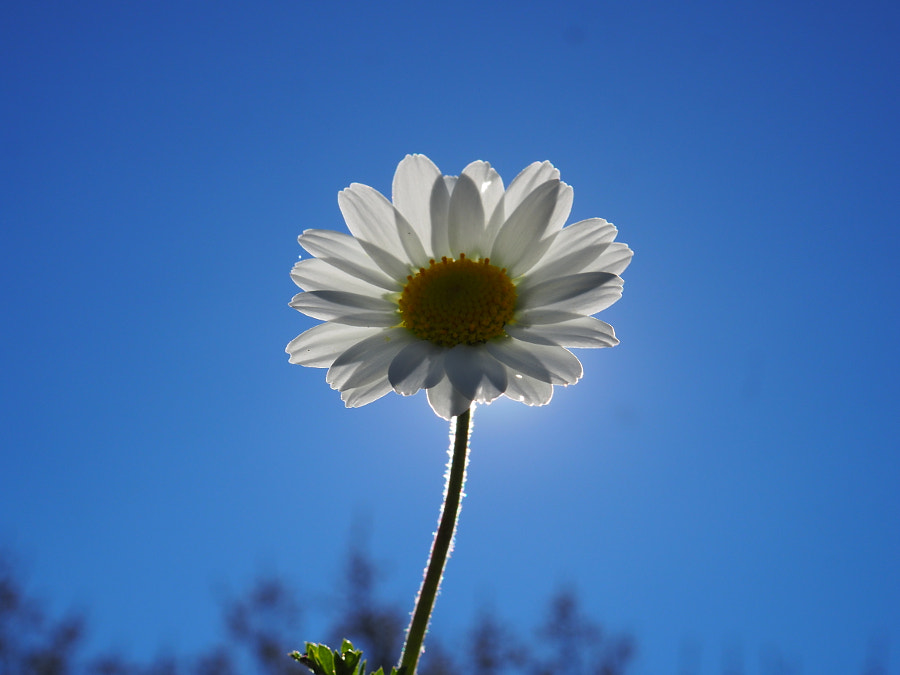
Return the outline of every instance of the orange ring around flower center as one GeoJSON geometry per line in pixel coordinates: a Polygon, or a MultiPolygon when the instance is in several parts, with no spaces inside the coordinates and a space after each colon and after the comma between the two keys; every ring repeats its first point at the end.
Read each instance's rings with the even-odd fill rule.
{"type": "Polygon", "coordinates": [[[513,317],[517,296],[515,287],[504,269],[492,265],[487,258],[476,261],[471,260],[461,253],[458,259],[443,257],[439,263],[432,259],[427,268],[420,268],[416,274],[408,276],[398,303],[403,326],[420,338],[444,347],[451,347],[461,344],[478,344],[505,335],[504,327],[513,317]]]}

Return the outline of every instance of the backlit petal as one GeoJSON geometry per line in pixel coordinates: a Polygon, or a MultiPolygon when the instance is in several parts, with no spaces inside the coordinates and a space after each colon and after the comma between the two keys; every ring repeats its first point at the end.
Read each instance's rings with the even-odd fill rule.
{"type": "Polygon", "coordinates": [[[549,246],[552,240],[544,239],[550,219],[556,204],[556,198],[559,187],[559,181],[548,181],[532,191],[509,217],[501,228],[494,241],[490,255],[491,260],[507,269],[510,276],[514,278],[527,271],[549,246]]]}
{"type": "Polygon", "coordinates": [[[427,399],[433,411],[439,416],[448,420],[461,414],[470,408],[473,401],[467,398],[454,388],[450,381],[445,377],[436,385],[427,390],[427,399]]]}
{"type": "Polygon", "coordinates": [[[313,318],[356,326],[387,327],[396,325],[399,321],[396,304],[386,300],[348,292],[322,290],[324,291],[311,291],[298,294],[292,299],[290,306],[313,318]]]}
{"type": "Polygon", "coordinates": [[[374,381],[362,386],[346,390],[341,392],[341,397],[345,404],[349,408],[360,407],[368,404],[378,399],[391,392],[392,388],[385,375],[374,381]]]}
{"type": "Polygon", "coordinates": [[[304,232],[298,239],[301,246],[314,256],[353,276],[390,291],[400,291],[401,287],[399,281],[385,274],[365,251],[359,241],[347,234],[332,231],[311,229],[304,232]]]}
{"type": "Polygon", "coordinates": [[[402,258],[405,252],[399,240],[395,220],[395,210],[392,204],[378,191],[364,184],[354,183],[339,193],[338,198],[339,207],[349,230],[360,241],[376,245],[398,258],[402,258]]]}
{"type": "MultiPolygon", "coordinates": [[[[612,243],[616,235],[616,228],[602,219],[591,219],[576,223],[564,228],[554,236],[552,243],[541,260],[530,270],[524,284],[533,284],[556,277],[583,271],[597,260],[612,243]]],[[[591,271],[616,271],[597,268],[591,271]]]]}
{"type": "Polygon", "coordinates": [[[388,369],[388,378],[395,391],[402,395],[411,395],[424,388],[434,387],[444,377],[444,369],[443,362],[446,349],[423,340],[417,340],[407,345],[395,356],[388,369]]]}
{"type": "Polygon", "coordinates": [[[454,177],[444,176],[443,180],[436,182],[433,186],[429,201],[432,227],[431,236],[431,250],[435,259],[440,260],[442,256],[453,257],[449,244],[448,231],[448,222],[450,198],[456,181],[454,177]]]}
{"type": "Polygon", "coordinates": [[[439,182],[443,191],[443,179],[439,169],[430,159],[423,155],[409,155],[400,162],[395,174],[392,193],[394,205],[416,231],[425,248],[426,256],[434,257],[431,240],[432,226],[431,204],[433,191],[439,182]]]}
{"type": "Polygon", "coordinates": [[[556,345],[569,348],[597,348],[614,346],[618,343],[612,326],[591,316],[585,316],[554,323],[531,326],[513,325],[505,327],[507,334],[514,338],[522,341],[545,345],[556,345]]]}
{"type": "Polygon", "coordinates": [[[479,191],[482,203],[485,223],[485,227],[475,248],[481,253],[490,251],[495,237],[505,219],[502,202],[504,195],[504,189],[502,179],[489,163],[481,161],[471,162],[462,173],[472,179],[479,191]]]}
{"type": "Polygon", "coordinates": [[[448,377],[455,389],[468,399],[483,402],[491,402],[505,391],[507,382],[506,369],[481,346],[458,345],[447,351],[444,366],[448,377]]]}
{"type": "Polygon", "coordinates": [[[476,161],[471,163],[463,170],[462,174],[470,178],[479,190],[484,212],[487,218],[492,214],[504,195],[503,181],[497,171],[493,169],[489,163],[482,161],[476,161]]]}
{"type": "Polygon", "coordinates": [[[553,385],[548,382],[533,378],[509,368],[509,375],[507,389],[504,395],[512,400],[520,402],[530,406],[541,406],[550,402],[553,394],[553,385]]]}
{"type": "Polygon", "coordinates": [[[557,201],[548,223],[547,232],[554,233],[562,229],[570,214],[573,202],[574,194],[572,187],[561,181],[557,196],[557,201]]]}
{"type": "Polygon", "coordinates": [[[606,272],[583,272],[549,280],[528,288],[520,289],[518,299],[519,307],[524,311],[537,308],[550,309],[588,315],[596,313],[612,304],[621,297],[622,279],[614,274],[606,272]]]}
{"type": "Polygon", "coordinates": [[[334,389],[341,390],[363,386],[381,377],[387,378],[388,368],[393,359],[413,338],[411,334],[403,329],[393,329],[378,333],[348,348],[334,362],[327,373],[326,380],[334,389]]]}
{"type": "Polygon", "coordinates": [[[548,181],[560,179],[559,171],[548,161],[535,162],[524,169],[513,179],[506,191],[504,197],[504,204],[507,216],[515,211],[528,195],[541,185],[548,181]]]}
{"type": "Polygon", "coordinates": [[[399,258],[379,247],[373,244],[360,240],[360,245],[373,262],[391,278],[398,280],[405,280],[407,276],[414,267],[404,260],[399,258]]]}
{"type": "Polygon", "coordinates": [[[313,367],[330,367],[338,356],[352,346],[382,331],[384,329],[352,326],[328,322],[310,328],[289,343],[286,348],[286,352],[290,355],[289,363],[313,367]]]}
{"type": "Polygon", "coordinates": [[[606,247],[599,255],[584,268],[584,271],[602,271],[609,272],[619,275],[627,268],[631,261],[633,256],[633,252],[626,244],[619,242],[613,242],[606,247]]]}
{"type": "MultiPolygon", "coordinates": [[[[385,197],[371,187],[360,184],[354,184],[339,193],[338,202],[348,228],[360,242],[365,250],[369,250],[368,243],[408,266],[419,266],[427,262],[427,256],[416,231],[385,197]]],[[[394,270],[382,267],[390,276],[396,277],[394,270]]]]}
{"type": "Polygon", "coordinates": [[[580,362],[572,353],[561,347],[530,344],[509,338],[504,340],[486,343],[485,347],[497,360],[506,365],[514,372],[529,376],[553,384],[573,384],[581,377],[583,370],[580,362]]]}
{"type": "Polygon", "coordinates": [[[304,290],[332,290],[337,289],[377,298],[381,298],[388,294],[385,289],[377,287],[343,271],[318,258],[312,258],[296,262],[291,272],[291,277],[295,284],[304,290]]]}
{"type": "Polygon", "coordinates": [[[448,217],[448,243],[453,257],[458,258],[460,253],[464,253],[471,258],[479,257],[478,247],[484,230],[484,212],[480,195],[477,185],[466,175],[462,175],[458,180],[450,197],[448,217]]]}

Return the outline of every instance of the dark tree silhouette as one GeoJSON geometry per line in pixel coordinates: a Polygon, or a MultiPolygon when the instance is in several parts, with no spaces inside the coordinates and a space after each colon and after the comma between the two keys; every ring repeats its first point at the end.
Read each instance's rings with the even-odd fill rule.
{"type": "Polygon", "coordinates": [[[6,556],[0,556],[0,675],[68,675],[72,673],[71,658],[79,643],[83,633],[83,620],[77,616],[67,616],[60,619],[49,619],[36,600],[25,595],[21,584],[13,573],[12,565],[6,556]]]}
{"type": "Polygon", "coordinates": [[[426,640],[427,646],[419,666],[418,671],[419,675],[458,675],[464,671],[460,670],[457,666],[452,654],[448,651],[440,641],[435,639],[426,640]]]}
{"type": "Polygon", "coordinates": [[[351,640],[356,648],[364,652],[368,668],[374,671],[381,667],[388,673],[398,658],[403,642],[406,619],[405,613],[396,606],[377,601],[375,594],[375,585],[377,570],[371,559],[358,546],[352,545],[349,551],[345,571],[345,580],[340,586],[338,605],[339,609],[337,623],[329,632],[330,645],[339,645],[344,638],[351,640]]]}
{"type": "Polygon", "coordinates": [[[466,651],[466,660],[463,671],[475,675],[505,675],[509,673],[522,672],[521,668],[528,662],[528,656],[523,645],[508,625],[504,624],[493,611],[483,608],[479,613],[472,628],[469,630],[466,651]]]}
{"type": "MultiPolygon", "coordinates": [[[[0,551],[0,675],[306,675],[307,670],[286,655],[292,650],[304,647],[299,597],[277,578],[260,579],[241,595],[223,601],[223,643],[189,656],[162,656],[148,663],[136,662],[121,654],[84,656],[82,647],[87,625],[80,615],[48,616],[42,603],[28,594],[8,555],[0,551]]],[[[417,675],[626,675],[636,652],[634,642],[629,635],[611,635],[582,611],[577,593],[568,588],[553,595],[530,641],[488,609],[481,609],[469,631],[453,642],[430,632],[417,675]]],[[[377,568],[362,549],[357,547],[349,551],[343,579],[334,595],[337,620],[329,633],[336,647],[345,636],[365,652],[370,672],[383,665],[388,673],[399,653],[408,614],[397,605],[380,600],[376,592],[377,568]]],[[[792,675],[803,671],[797,659],[787,659],[777,648],[761,651],[758,672],[764,675],[792,675]]],[[[885,637],[875,637],[857,672],[861,675],[886,675],[889,645],[885,637]]],[[[745,672],[739,651],[730,651],[721,666],[721,675],[741,675],[745,672]]],[[[695,668],[685,661],[679,672],[695,672],[695,668]]]]}
{"type": "Polygon", "coordinates": [[[583,614],[576,593],[568,588],[557,593],[552,599],[543,624],[539,630],[541,641],[552,653],[536,663],[532,675],[556,675],[561,672],[570,675],[620,675],[625,672],[635,653],[634,641],[629,637],[607,637],[602,627],[583,614]]]}
{"type": "MultiPolygon", "coordinates": [[[[248,653],[258,672],[265,675],[288,675],[297,673],[297,665],[284,657],[293,647],[299,627],[300,612],[298,602],[282,581],[274,578],[259,580],[244,597],[229,602],[225,609],[225,621],[231,644],[241,647],[248,653]]],[[[209,666],[227,663],[227,650],[221,649],[204,660],[209,666]]]]}
{"type": "MultiPolygon", "coordinates": [[[[83,619],[72,614],[59,619],[47,618],[39,602],[26,594],[8,559],[0,554],[0,675],[305,675],[306,669],[286,656],[292,650],[303,646],[300,627],[301,607],[296,595],[278,578],[260,579],[244,593],[223,603],[224,642],[192,655],[160,657],[149,663],[139,663],[119,654],[86,657],[81,654],[85,628],[83,619]]],[[[426,651],[418,670],[419,675],[625,675],[632,653],[630,638],[605,639],[599,626],[581,613],[574,593],[567,591],[554,597],[536,640],[550,653],[530,653],[511,626],[486,609],[480,611],[472,627],[449,648],[435,634],[429,634],[426,651]],[[562,657],[567,658],[565,669],[556,668],[562,657]]],[[[377,569],[361,548],[351,548],[336,598],[337,621],[329,632],[336,647],[345,636],[365,652],[370,672],[382,665],[388,673],[400,652],[407,615],[398,605],[381,601],[376,593],[377,569]]]]}

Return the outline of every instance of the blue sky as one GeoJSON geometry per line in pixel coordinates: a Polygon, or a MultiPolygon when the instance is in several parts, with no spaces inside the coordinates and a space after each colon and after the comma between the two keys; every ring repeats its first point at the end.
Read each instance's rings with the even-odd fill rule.
{"type": "MultiPolygon", "coordinates": [[[[0,18],[0,280],[4,288],[0,359],[0,542],[25,562],[34,588],[58,607],[89,607],[95,644],[150,656],[160,648],[188,651],[214,638],[221,589],[240,589],[259,573],[277,571],[313,598],[332,588],[355,521],[364,521],[390,597],[411,604],[437,515],[448,431],[419,395],[346,411],[320,371],[288,365],[283,345],[314,322],[289,309],[297,234],[310,227],[344,229],[335,194],[354,181],[389,193],[393,169],[406,153],[426,153],[448,174],[479,158],[490,161],[507,181],[531,161],[550,159],[576,191],[571,222],[596,215],[614,222],[635,253],[622,300],[603,314],[623,341],[616,349],[580,352],[586,378],[539,410],[502,402],[476,412],[468,497],[433,628],[452,639],[487,600],[502,617],[536,616],[547,595],[564,584],[579,588],[591,613],[639,641],[634,673],[719,673],[724,656],[738,650],[748,673],[760,672],[773,651],[808,673],[858,673],[873,641],[891,645],[890,674],[900,672],[900,458],[898,454],[898,185],[900,181],[900,10],[890,2],[525,3],[487,3],[7,3],[0,18]]],[[[311,632],[322,619],[316,601],[305,617],[311,632]]]]}

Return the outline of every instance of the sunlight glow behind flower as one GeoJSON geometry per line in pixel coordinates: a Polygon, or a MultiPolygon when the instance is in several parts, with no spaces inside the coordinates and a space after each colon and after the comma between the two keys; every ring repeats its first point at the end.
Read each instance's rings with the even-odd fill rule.
{"type": "Polygon", "coordinates": [[[298,242],[314,257],[296,263],[290,276],[303,291],[295,296],[289,306],[325,322],[306,331],[286,346],[292,364],[328,368],[326,379],[350,408],[365,405],[392,391],[408,396],[424,388],[434,413],[448,419],[467,411],[474,401],[488,403],[503,395],[531,406],[549,403],[555,385],[573,384],[582,376],[582,364],[567,348],[597,348],[618,345],[612,326],[591,316],[620,299],[623,281],[619,275],[631,262],[632,250],[615,240],[617,228],[600,217],[564,226],[573,202],[573,189],[559,180],[559,171],[548,162],[530,164],[505,189],[498,173],[487,162],[475,161],[458,176],[444,176],[425,155],[409,155],[400,162],[393,180],[393,203],[371,187],[355,183],[339,193],[338,202],[351,235],[325,230],[305,230],[298,242]]]}

